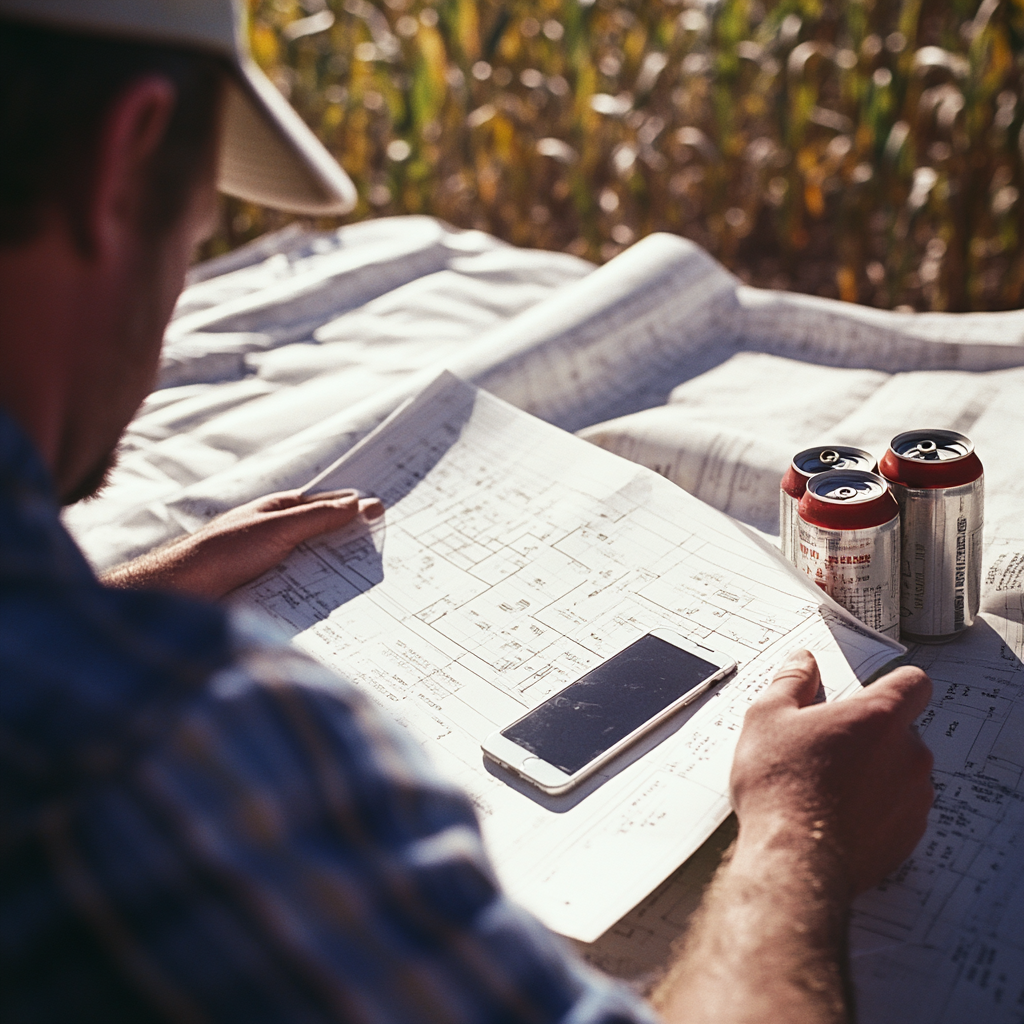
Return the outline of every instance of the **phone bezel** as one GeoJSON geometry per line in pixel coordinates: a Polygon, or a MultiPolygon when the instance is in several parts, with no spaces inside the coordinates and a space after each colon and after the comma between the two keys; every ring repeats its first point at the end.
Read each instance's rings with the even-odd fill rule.
{"type": "MultiPolygon", "coordinates": [[[[568,774],[502,735],[500,730],[494,731],[483,740],[481,747],[485,755],[548,794],[560,795],[569,791],[642,737],[707,691],[711,686],[731,673],[737,667],[734,659],[668,629],[659,628],[651,630],[637,639],[649,634],[716,666],[716,670],[695,686],[574,773],[568,774]]],[[[532,714],[532,709],[514,721],[501,727],[507,729],[532,714]]],[[[594,666],[566,685],[571,686],[598,666],[594,666]]],[[[618,652],[601,663],[609,661],[622,652],[618,652]]]]}

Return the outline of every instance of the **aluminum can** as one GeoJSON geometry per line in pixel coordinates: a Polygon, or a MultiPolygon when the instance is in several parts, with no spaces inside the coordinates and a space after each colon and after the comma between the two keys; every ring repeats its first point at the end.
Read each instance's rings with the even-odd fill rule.
{"type": "Polygon", "coordinates": [[[846,446],[830,446],[821,445],[800,451],[793,459],[780,483],[780,545],[784,558],[797,565],[797,535],[798,505],[805,491],[806,483],[809,478],[819,473],[834,469],[854,468],[874,472],[878,471],[874,457],[862,449],[846,446]]]}
{"type": "Polygon", "coordinates": [[[922,429],[905,432],[894,437],[881,462],[881,474],[887,479],[900,506],[902,541],[901,568],[901,634],[911,642],[940,643],[951,640],[972,625],[980,607],[984,485],[983,467],[969,438],[953,430],[922,429]]]}
{"type": "Polygon", "coordinates": [[[886,481],[879,474],[857,469],[831,470],[811,477],[798,506],[798,568],[864,624],[893,639],[899,639],[900,623],[899,573],[900,541],[899,507],[886,481]]]}

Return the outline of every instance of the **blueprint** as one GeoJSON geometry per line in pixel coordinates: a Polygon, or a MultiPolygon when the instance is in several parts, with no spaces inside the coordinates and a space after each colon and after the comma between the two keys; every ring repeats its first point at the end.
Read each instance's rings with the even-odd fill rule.
{"type": "Polygon", "coordinates": [[[851,936],[852,963],[866,1020],[895,1023],[916,1020],[950,1024],[971,1021],[1024,1022],[1024,799],[1024,681],[1018,621],[995,622],[1009,629],[1004,639],[984,619],[955,648],[916,648],[911,659],[928,672],[934,683],[933,700],[917,726],[935,756],[936,799],[926,834],[909,860],[892,877],[857,902],[851,936]]]}
{"type": "Polygon", "coordinates": [[[353,681],[424,746],[442,771],[471,794],[498,875],[510,894],[555,930],[586,942],[598,937],[696,851],[728,815],[727,778],[744,711],[788,651],[800,645],[816,651],[830,697],[850,692],[904,650],[866,629],[795,574],[772,548],[747,529],[656,475],[573,437],[445,373],[309,485],[311,490],[343,485],[378,495],[387,507],[382,519],[313,541],[239,593],[238,600],[271,614],[301,648],[353,681]],[[644,634],[664,626],[736,658],[738,673],[567,797],[547,797],[482,759],[480,741],[644,634]]]}

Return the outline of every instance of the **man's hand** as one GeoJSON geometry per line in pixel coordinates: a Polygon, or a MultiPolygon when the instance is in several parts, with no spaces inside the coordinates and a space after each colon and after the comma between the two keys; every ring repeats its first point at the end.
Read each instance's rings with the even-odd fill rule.
{"type": "Polygon", "coordinates": [[[851,897],[875,885],[910,854],[923,832],[934,795],[930,777],[933,757],[912,726],[931,698],[931,682],[920,669],[902,666],[847,699],[832,704],[813,704],[820,682],[817,664],[810,652],[798,651],[785,663],[764,695],[749,708],[734,760],[731,781],[732,797],[742,833],[781,846],[810,849],[832,858],[851,897]]]}
{"type": "Polygon", "coordinates": [[[723,864],[692,924],[683,952],[654,998],[667,1020],[699,1024],[770,1024],[839,1024],[850,1019],[845,947],[849,910],[853,896],[875,884],[909,855],[924,830],[933,795],[930,775],[932,756],[912,726],[931,698],[931,683],[923,672],[910,666],[895,670],[846,700],[828,704],[814,703],[821,679],[813,655],[801,650],[791,655],[761,698],[748,710],[735,756],[731,779],[733,805],[739,820],[739,834],[730,859],[723,864]]]}
{"type": "Polygon", "coordinates": [[[219,516],[194,533],[177,539],[158,549],[103,574],[102,582],[115,587],[150,587],[171,590],[213,600],[248,582],[284,559],[297,545],[317,535],[344,527],[360,516],[369,521],[383,514],[384,506],[377,498],[360,498],[354,490],[340,490],[305,496],[299,491],[279,492],[253,501],[219,516]]]}

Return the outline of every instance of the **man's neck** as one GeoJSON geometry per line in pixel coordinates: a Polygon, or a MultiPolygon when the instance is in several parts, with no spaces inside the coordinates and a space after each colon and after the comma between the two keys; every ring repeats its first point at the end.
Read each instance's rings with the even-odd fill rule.
{"type": "Polygon", "coordinates": [[[0,403],[27,433],[50,470],[54,470],[60,450],[74,369],[68,342],[75,332],[75,316],[81,284],[73,268],[74,254],[67,251],[67,243],[57,231],[44,229],[30,242],[21,246],[0,248],[0,382],[0,403]]]}

